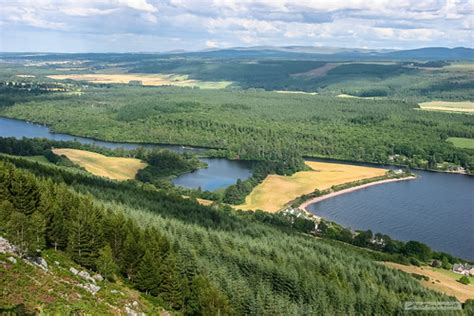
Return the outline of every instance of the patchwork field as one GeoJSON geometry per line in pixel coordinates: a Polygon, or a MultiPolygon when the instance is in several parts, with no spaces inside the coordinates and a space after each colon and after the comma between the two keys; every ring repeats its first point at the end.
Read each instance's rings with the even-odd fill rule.
{"type": "Polygon", "coordinates": [[[64,80],[68,79],[80,81],[86,81],[96,83],[113,83],[126,84],[135,82],[147,86],[163,86],[170,85],[184,87],[198,87],[204,89],[220,89],[225,88],[233,82],[227,81],[203,81],[188,79],[188,76],[184,75],[164,74],[100,74],[96,74],[78,74],[56,75],[50,75],[49,78],[57,80],[64,80]]]}
{"type": "Polygon", "coordinates": [[[474,149],[474,139],[467,138],[463,138],[451,137],[446,140],[454,144],[454,146],[461,148],[463,148],[474,149]]]}
{"type": "Polygon", "coordinates": [[[425,102],[419,103],[420,108],[424,110],[441,111],[453,112],[457,112],[474,113],[474,102],[468,101],[458,102],[436,101],[432,101],[430,102],[425,102]]]}
{"type": "Polygon", "coordinates": [[[146,163],[134,158],[109,157],[96,153],[82,150],[65,148],[61,149],[59,148],[52,151],[57,155],[63,155],[78,165],[85,168],[89,172],[95,175],[105,177],[116,180],[123,180],[134,179],[138,170],[145,168],[147,164],[146,163]]]}
{"type": "Polygon", "coordinates": [[[322,190],[327,189],[333,186],[358,180],[381,176],[387,173],[385,169],[342,164],[320,162],[306,161],[306,164],[313,170],[297,172],[291,176],[270,175],[247,196],[245,203],[235,207],[244,210],[253,210],[260,209],[271,212],[275,212],[282,208],[286,203],[304,194],[310,193],[317,189],[322,190]]]}
{"type": "Polygon", "coordinates": [[[469,299],[474,299],[474,284],[466,285],[456,281],[462,276],[453,272],[441,269],[434,268],[427,266],[420,267],[412,266],[407,266],[390,262],[385,262],[384,264],[390,267],[409,273],[415,273],[429,277],[429,281],[421,280],[420,283],[425,287],[456,297],[459,301],[463,302],[469,299]]]}

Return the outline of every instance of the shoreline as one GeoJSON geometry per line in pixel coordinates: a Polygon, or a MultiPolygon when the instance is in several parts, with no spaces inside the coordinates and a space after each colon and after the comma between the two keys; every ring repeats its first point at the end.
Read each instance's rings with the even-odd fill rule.
{"type": "Polygon", "coordinates": [[[312,214],[313,215],[318,216],[312,213],[307,209],[309,205],[328,199],[344,194],[352,192],[372,186],[387,183],[403,181],[409,180],[413,180],[417,178],[416,176],[408,176],[410,177],[398,178],[386,179],[372,182],[349,188],[338,191],[333,192],[317,197],[311,199],[304,202],[298,206],[299,209],[312,214]]]}

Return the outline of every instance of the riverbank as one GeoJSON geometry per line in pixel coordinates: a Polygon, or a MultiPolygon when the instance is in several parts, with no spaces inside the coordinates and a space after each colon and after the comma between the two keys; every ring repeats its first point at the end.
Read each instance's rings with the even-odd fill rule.
{"type": "Polygon", "coordinates": [[[410,180],[416,179],[416,176],[410,176],[408,177],[387,179],[371,182],[356,186],[341,190],[328,193],[321,196],[315,197],[303,202],[302,204],[297,207],[300,209],[308,212],[310,211],[306,208],[310,205],[330,198],[340,195],[348,193],[362,189],[372,186],[381,184],[401,181],[410,180]]]}

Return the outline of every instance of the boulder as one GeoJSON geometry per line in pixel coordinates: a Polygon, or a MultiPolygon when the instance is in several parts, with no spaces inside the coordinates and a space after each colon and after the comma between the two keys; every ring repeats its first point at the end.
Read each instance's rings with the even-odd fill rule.
{"type": "Polygon", "coordinates": [[[17,248],[13,245],[6,239],[0,236],[0,253],[11,253],[13,254],[17,252],[17,248]]]}
{"type": "Polygon", "coordinates": [[[36,259],[35,257],[34,263],[41,268],[46,271],[48,271],[48,264],[45,259],[41,257],[37,257],[36,259]]]}
{"type": "Polygon", "coordinates": [[[100,274],[96,274],[92,276],[93,279],[100,282],[104,280],[103,276],[100,274]]]}
{"type": "Polygon", "coordinates": [[[81,271],[78,273],[78,277],[79,276],[84,279],[93,283],[95,283],[96,282],[94,278],[93,279],[87,271],[81,271]]]}
{"type": "Polygon", "coordinates": [[[9,257],[7,258],[11,263],[16,264],[17,262],[17,260],[13,257],[9,257]]]}
{"type": "Polygon", "coordinates": [[[80,287],[83,288],[89,292],[93,295],[95,295],[101,288],[101,287],[91,283],[86,283],[88,284],[79,284],[80,287]]]}
{"type": "Polygon", "coordinates": [[[76,275],[80,272],[79,271],[73,267],[70,267],[69,271],[73,274],[76,275]]]}

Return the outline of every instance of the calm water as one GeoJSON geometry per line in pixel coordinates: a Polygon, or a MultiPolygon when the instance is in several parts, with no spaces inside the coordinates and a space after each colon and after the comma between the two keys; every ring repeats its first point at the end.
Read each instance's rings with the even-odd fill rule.
{"type": "Polygon", "coordinates": [[[470,260],[474,260],[474,178],[469,176],[461,175],[416,171],[419,179],[383,184],[345,194],[310,205],[309,210],[313,213],[353,229],[370,229],[374,232],[381,232],[399,240],[416,240],[426,243],[435,250],[442,251],[470,260]]]}
{"type": "MultiPolygon", "coordinates": [[[[447,252],[474,261],[474,178],[468,176],[417,171],[418,180],[390,183],[372,187],[346,194],[314,204],[309,207],[312,212],[353,229],[370,229],[374,232],[380,232],[401,240],[416,240],[424,242],[434,249],[447,252]]],[[[247,179],[251,174],[250,166],[242,162],[223,159],[203,159],[210,167],[175,178],[174,183],[183,187],[213,190],[224,188],[240,179],[247,179]]],[[[106,142],[63,134],[50,133],[48,127],[0,117],[0,136],[9,137],[40,137],[57,140],[72,141],[112,148],[121,148],[132,149],[137,148],[140,144],[106,142]]],[[[180,152],[185,151],[199,152],[205,149],[189,147],[145,144],[144,147],[160,147],[180,152]]]]}
{"type": "Polygon", "coordinates": [[[247,179],[252,175],[249,164],[241,161],[233,161],[226,159],[215,159],[217,158],[209,159],[205,158],[201,161],[207,162],[209,166],[213,166],[206,169],[200,169],[194,172],[182,175],[174,180],[173,183],[180,186],[197,189],[199,187],[204,190],[212,191],[223,188],[235,183],[237,179],[247,179]]]}
{"type": "MultiPolygon", "coordinates": [[[[113,149],[119,148],[134,149],[141,146],[149,148],[156,147],[167,149],[178,152],[192,152],[197,153],[205,151],[206,149],[193,147],[169,145],[143,144],[112,142],[101,141],[88,138],[73,136],[66,134],[54,133],[50,132],[47,126],[29,123],[24,121],[5,118],[0,118],[0,136],[4,137],[29,138],[43,138],[61,141],[77,141],[84,144],[92,144],[113,149]]],[[[201,187],[202,190],[212,190],[224,188],[234,183],[239,179],[246,179],[251,176],[251,170],[249,164],[242,162],[216,158],[202,159],[208,164],[208,168],[199,170],[195,172],[183,175],[177,178],[173,182],[178,185],[189,188],[196,188],[201,187]]]]}

